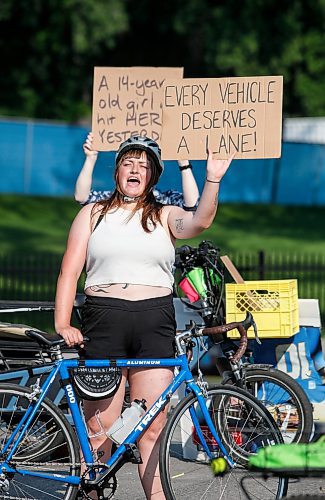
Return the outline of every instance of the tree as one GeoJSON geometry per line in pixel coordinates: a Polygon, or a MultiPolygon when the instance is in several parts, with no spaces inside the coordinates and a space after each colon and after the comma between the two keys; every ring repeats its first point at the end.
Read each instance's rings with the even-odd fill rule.
{"type": "Polygon", "coordinates": [[[74,120],[90,115],[93,66],[184,66],[185,77],[207,77],[277,75],[284,75],[284,113],[289,116],[325,116],[325,0],[243,0],[239,3],[235,0],[175,0],[156,3],[151,0],[3,0],[0,4],[0,46],[3,76],[0,80],[0,110],[1,114],[74,120]]]}
{"type": "Polygon", "coordinates": [[[235,0],[225,0],[216,2],[212,0],[189,0],[185,2],[178,0],[178,7],[174,22],[175,30],[184,36],[189,35],[187,39],[193,73],[197,74],[203,66],[209,77],[229,76],[283,75],[285,88],[284,97],[284,110],[287,115],[318,116],[325,115],[325,94],[324,90],[325,72],[325,0],[243,0],[239,3],[235,0]]]}
{"type": "Polygon", "coordinates": [[[72,121],[84,116],[89,110],[93,69],[98,60],[102,61],[103,55],[115,47],[117,37],[128,29],[128,22],[123,0],[2,0],[0,7],[0,30],[1,34],[0,47],[2,72],[3,76],[0,81],[1,114],[26,116],[42,118],[55,118],[72,121]]]}

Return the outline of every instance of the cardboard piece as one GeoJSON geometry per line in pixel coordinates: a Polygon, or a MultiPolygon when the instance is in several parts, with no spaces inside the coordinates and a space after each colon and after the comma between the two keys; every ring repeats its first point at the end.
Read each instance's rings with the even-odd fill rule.
{"type": "Polygon", "coordinates": [[[116,67],[94,67],[92,130],[94,135],[93,148],[99,151],[116,151],[121,143],[132,135],[148,136],[160,143],[161,135],[162,111],[162,87],[167,77],[176,81],[183,78],[183,68],[135,67],[124,68],[116,67]]]}
{"type": "Polygon", "coordinates": [[[201,160],[207,158],[207,148],[211,149],[217,158],[224,159],[228,158],[235,152],[235,158],[276,158],[281,157],[283,76],[264,76],[262,77],[249,77],[205,79],[166,80],[163,89],[163,128],[161,146],[163,159],[167,160],[178,159],[201,160]]]}
{"type": "Polygon", "coordinates": [[[223,263],[231,276],[237,284],[244,284],[245,282],[243,278],[231,260],[227,255],[223,255],[225,256],[220,256],[220,258],[223,263]]]}

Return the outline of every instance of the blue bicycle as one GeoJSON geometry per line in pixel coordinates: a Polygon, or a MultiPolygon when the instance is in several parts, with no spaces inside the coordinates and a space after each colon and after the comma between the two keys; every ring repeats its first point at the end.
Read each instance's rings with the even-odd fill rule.
{"type": "Polygon", "coordinates": [[[0,499],[59,499],[90,498],[91,492],[96,491],[99,499],[108,499],[113,497],[117,487],[116,475],[126,462],[141,463],[141,458],[136,444],[139,437],[149,426],[159,412],[167,406],[176,391],[185,386],[185,396],[169,414],[162,438],[160,449],[160,471],[164,493],[168,500],[187,496],[195,499],[240,498],[240,480],[243,475],[251,477],[255,498],[280,498],[286,494],[287,482],[284,478],[270,478],[266,481],[247,470],[248,457],[262,447],[283,442],[281,434],[271,416],[258,400],[245,391],[233,386],[215,386],[209,388],[200,374],[196,382],[190,371],[188,363],[188,351],[192,346],[194,340],[206,335],[216,335],[237,328],[241,336],[240,348],[235,355],[238,360],[247,346],[246,328],[250,321],[248,317],[242,322],[208,328],[197,327],[194,323],[176,336],[176,359],[93,360],[63,359],[61,349],[65,341],[57,335],[31,330],[25,333],[43,348],[47,349],[53,361],[53,366],[43,382],[39,380],[30,388],[9,384],[0,384],[0,499]],[[138,422],[128,436],[116,449],[107,463],[102,463],[95,450],[91,448],[87,429],[74,387],[74,369],[84,367],[174,367],[175,375],[172,382],[138,422]],[[62,382],[73,422],[74,429],[64,415],[47,397],[54,381],[58,377],[62,382]]]}

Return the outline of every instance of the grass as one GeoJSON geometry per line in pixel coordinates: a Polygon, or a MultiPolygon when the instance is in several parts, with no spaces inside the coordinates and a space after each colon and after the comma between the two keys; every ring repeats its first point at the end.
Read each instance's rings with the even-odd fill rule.
{"type": "Polygon", "coordinates": [[[69,198],[55,198],[3,195],[0,199],[0,252],[2,255],[15,254],[32,254],[44,252],[49,252],[57,254],[63,254],[69,229],[72,221],[79,209],[79,205],[69,198]]]}
{"type": "MultiPolygon", "coordinates": [[[[268,253],[325,255],[325,207],[290,207],[266,205],[231,204],[221,204],[216,219],[211,228],[192,240],[179,240],[178,245],[186,243],[194,246],[204,239],[208,239],[221,248],[222,254],[255,253],[261,249],[268,253]]],[[[79,210],[79,206],[70,198],[57,198],[2,195],[0,199],[0,256],[16,255],[19,262],[19,256],[28,254],[33,256],[33,261],[37,262],[37,255],[46,252],[57,255],[60,259],[64,251],[69,228],[73,219],[79,210]]],[[[28,312],[24,318],[21,314],[15,321],[30,324],[33,319],[28,312]]],[[[18,289],[5,296],[2,289],[2,298],[19,298],[18,289]]],[[[47,319],[44,315],[45,326],[37,317],[35,321],[39,328],[49,328],[47,319]]],[[[2,317],[2,321],[13,321],[12,314],[8,318],[2,317]]],[[[322,290],[319,295],[320,303],[324,303],[322,290]]],[[[32,279],[28,276],[28,283],[35,288],[32,279]]],[[[317,280],[321,283],[322,278],[317,276],[317,280]]],[[[317,293],[311,296],[317,299],[317,293]]],[[[309,291],[306,297],[310,297],[309,291]]]]}
{"type": "Polygon", "coordinates": [[[323,222],[325,215],[325,208],[305,207],[291,207],[272,205],[227,204],[220,206],[217,216],[212,226],[201,236],[192,240],[197,243],[203,239],[210,239],[220,247],[223,252],[255,252],[259,250],[264,250],[268,252],[303,253],[323,253],[325,249],[325,227],[323,222]]]}
{"type": "MultiPolygon", "coordinates": [[[[216,219],[210,228],[199,236],[190,240],[179,241],[178,245],[188,243],[194,246],[204,239],[210,240],[222,249],[222,253],[239,252],[255,252],[262,249],[268,252],[295,253],[306,253],[323,254],[325,250],[325,207],[292,207],[273,205],[223,204],[219,208],[216,219]]],[[[70,198],[37,197],[10,195],[2,195],[0,199],[0,255],[49,252],[61,255],[64,251],[66,241],[70,225],[80,206],[70,198]]]]}

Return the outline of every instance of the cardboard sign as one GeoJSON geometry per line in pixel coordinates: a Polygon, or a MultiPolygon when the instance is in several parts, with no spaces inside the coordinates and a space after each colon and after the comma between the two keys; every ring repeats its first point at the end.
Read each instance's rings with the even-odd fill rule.
{"type": "Polygon", "coordinates": [[[183,79],[183,68],[133,67],[126,68],[112,67],[94,67],[92,127],[94,137],[93,148],[100,151],[116,151],[121,143],[132,135],[138,135],[147,136],[159,142],[161,138],[162,110],[162,88],[166,79],[183,79]]]}
{"type": "Polygon", "coordinates": [[[282,119],[282,98],[283,80],[282,76],[205,79],[185,79],[181,81],[171,80],[166,81],[163,91],[163,128],[161,145],[163,160],[178,159],[201,160],[207,158],[207,148],[212,149],[216,157],[223,159],[229,158],[232,153],[236,153],[235,158],[276,158],[281,156],[282,119]]]}

